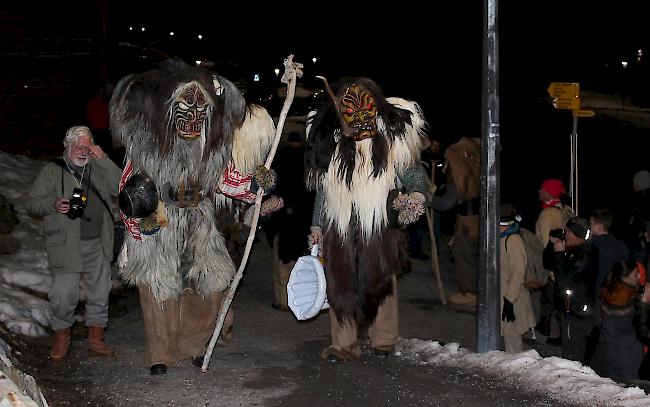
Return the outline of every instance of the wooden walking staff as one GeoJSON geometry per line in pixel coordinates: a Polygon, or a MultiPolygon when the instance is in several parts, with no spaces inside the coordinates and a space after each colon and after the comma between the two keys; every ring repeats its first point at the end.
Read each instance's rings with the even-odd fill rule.
{"type": "MultiPolygon", "coordinates": [[[[436,277],[438,289],[441,299],[443,305],[446,305],[447,301],[441,279],[439,264],[438,260],[437,249],[434,227],[434,209],[429,208],[426,213],[427,220],[431,243],[432,268],[434,273],[436,277]]],[[[431,181],[434,186],[435,168],[435,163],[433,161],[431,171],[431,181]]]]}
{"type": "MultiPolygon", "coordinates": [[[[207,372],[207,367],[210,361],[211,355],[223,325],[225,317],[234,297],[236,290],[241,279],[247,262],[254,238],[261,207],[261,202],[264,192],[262,187],[257,192],[254,208],[254,213],[250,231],[243,256],[238,270],[229,288],[228,295],[222,303],[213,334],[206,351],[201,369],[203,373],[207,372]]],[[[264,165],[269,170],[281,137],[283,127],[291,104],[294,98],[297,77],[302,77],[302,64],[293,62],[293,54],[284,61],[285,71],[281,79],[282,83],[287,83],[287,92],[285,101],[281,111],[276,130],[274,142],[264,165]]]]}

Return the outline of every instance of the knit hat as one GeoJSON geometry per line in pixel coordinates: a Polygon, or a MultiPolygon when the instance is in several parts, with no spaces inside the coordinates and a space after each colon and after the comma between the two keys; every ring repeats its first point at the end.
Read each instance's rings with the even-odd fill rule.
{"type": "Polygon", "coordinates": [[[567,221],[566,226],[576,237],[586,240],[588,240],[591,234],[591,229],[590,231],[589,223],[586,219],[578,217],[572,217],[567,221]]]}
{"type": "Polygon", "coordinates": [[[641,170],[634,175],[633,180],[633,185],[635,190],[641,190],[650,188],[650,172],[649,172],[645,170],[641,170]]]}
{"type": "Polygon", "coordinates": [[[500,226],[508,226],[515,222],[521,222],[521,216],[517,215],[516,210],[513,205],[509,204],[502,204],[500,207],[500,226]]]}
{"type": "Polygon", "coordinates": [[[542,182],[541,188],[547,192],[554,198],[560,198],[561,195],[566,192],[564,187],[562,181],[557,179],[548,179],[542,182]]]}

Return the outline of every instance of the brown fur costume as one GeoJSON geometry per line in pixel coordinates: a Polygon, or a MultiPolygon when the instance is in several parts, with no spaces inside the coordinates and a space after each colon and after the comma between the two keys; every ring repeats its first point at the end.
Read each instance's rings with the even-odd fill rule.
{"type": "MultiPolygon", "coordinates": [[[[355,325],[364,320],[372,322],[382,301],[393,292],[393,277],[400,267],[398,248],[399,231],[389,226],[387,212],[387,199],[390,191],[399,188],[399,178],[416,163],[423,140],[424,121],[420,108],[416,103],[397,98],[385,98],[379,88],[373,81],[363,78],[344,78],[333,86],[333,96],[340,99],[350,87],[359,86],[373,97],[377,113],[377,133],[374,137],[357,140],[347,136],[333,101],[329,100],[309,119],[306,169],[308,183],[318,191],[317,204],[313,224],[322,226],[328,301],[339,323],[355,325]]],[[[423,185],[418,185],[417,191],[427,190],[423,185]]]]}

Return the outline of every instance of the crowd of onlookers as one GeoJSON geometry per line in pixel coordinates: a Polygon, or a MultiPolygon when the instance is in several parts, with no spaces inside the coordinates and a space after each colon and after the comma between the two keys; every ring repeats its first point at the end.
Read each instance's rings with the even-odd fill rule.
{"type": "MultiPolygon", "coordinates": [[[[650,343],[650,282],[646,282],[650,237],[650,172],[642,169],[634,175],[631,184],[634,194],[625,211],[617,215],[617,235],[610,233],[614,219],[612,211],[606,208],[594,210],[586,217],[578,217],[569,203],[569,197],[562,180],[550,178],[543,181],[538,191],[541,206],[532,231],[523,228],[516,208],[507,203],[501,205],[499,252],[500,256],[501,328],[504,349],[509,352],[521,352],[524,348],[522,336],[528,333],[535,337],[540,334],[548,344],[560,347],[562,357],[589,365],[601,375],[622,381],[650,378],[650,356],[646,357],[650,343]],[[534,283],[529,275],[539,265],[545,272],[543,281],[534,283]]],[[[452,177],[447,172],[448,184],[439,181],[432,206],[444,213],[451,208],[455,208],[456,227],[451,246],[459,290],[448,298],[452,304],[476,305],[476,289],[464,287],[468,268],[462,259],[477,256],[477,238],[460,248],[456,241],[462,224],[458,207],[471,206],[471,199],[447,202],[448,188],[454,188],[452,177]]],[[[446,170],[446,154],[440,149],[440,140],[432,136],[430,146],[422,153],[422,163],[428,173],[438,165],[446,170]]],[[[419,229],[412,227],[409,232],[412,258],[422,258],[419,229]]],[[[479,271],[476,257],[473,273],[479,271]]]]}
{"type": "Polygon", "coordinates": [[[524,284],[527,263],[535,262],[540,254],[524,244],[523,239],[512,237],[520,228],[515,209],[507,204],[501,206],[501,286],[503,299],[502,330],[506,351],[522,351],[521,336],[528,331],[541,333],[549,344],[560,346],[562,357],[589,365],[601,375],[622,381],[650,378],[650,361],[645,358],[650,340],[649,312],[650,308],[650,283],[646,282],[650,236],[650,172],[643,170],[636,173],[633,178],[634,199],[630,203],[623,227],[619,236],[609,233],[614,217],[609,209],[594,210],[588,218],[578,217],[564,201],[566,194],[562,181],[548,178],[540,185],[539,196],[542,208],[535,222],[535,234],[545,249],[541,252],[543,266],[548,272],[548,279],[543,285],[532,287],[524,284]],[[510,239],[507,250],[504,243],[510,239]]]}

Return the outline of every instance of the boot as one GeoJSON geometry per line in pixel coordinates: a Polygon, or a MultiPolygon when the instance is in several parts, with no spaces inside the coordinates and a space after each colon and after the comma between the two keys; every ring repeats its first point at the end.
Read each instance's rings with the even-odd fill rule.
{"type": "Polygon", "coordinates": [[[99,355],[99,356],[110,357],[114,356],[114,352],[105,344],[103,340],[104,332],[104,328],[100,326],[88,326],[88,335],[89,347],[91,351],[99,355]]]}
{"type": "Polygon", "coordinates": [[[275,299],[272,307],[279,310],[288,310],[287,297],[287,284],[292,270],[295,264],[295,260],[285,264],[280,259],[278,262],[278,269],[274,271],[273,277],[274,281],[274,285],[275,299]]]}
{"type": "Polygon", "coordinates": [[[61,361],[67,353],[69,347],[70,341],[70,328],[66,328],[59,330],[55,330],[53,338],[53,343],[52,348],[50,354],[51,359],[56,362],[61,361]]]}

